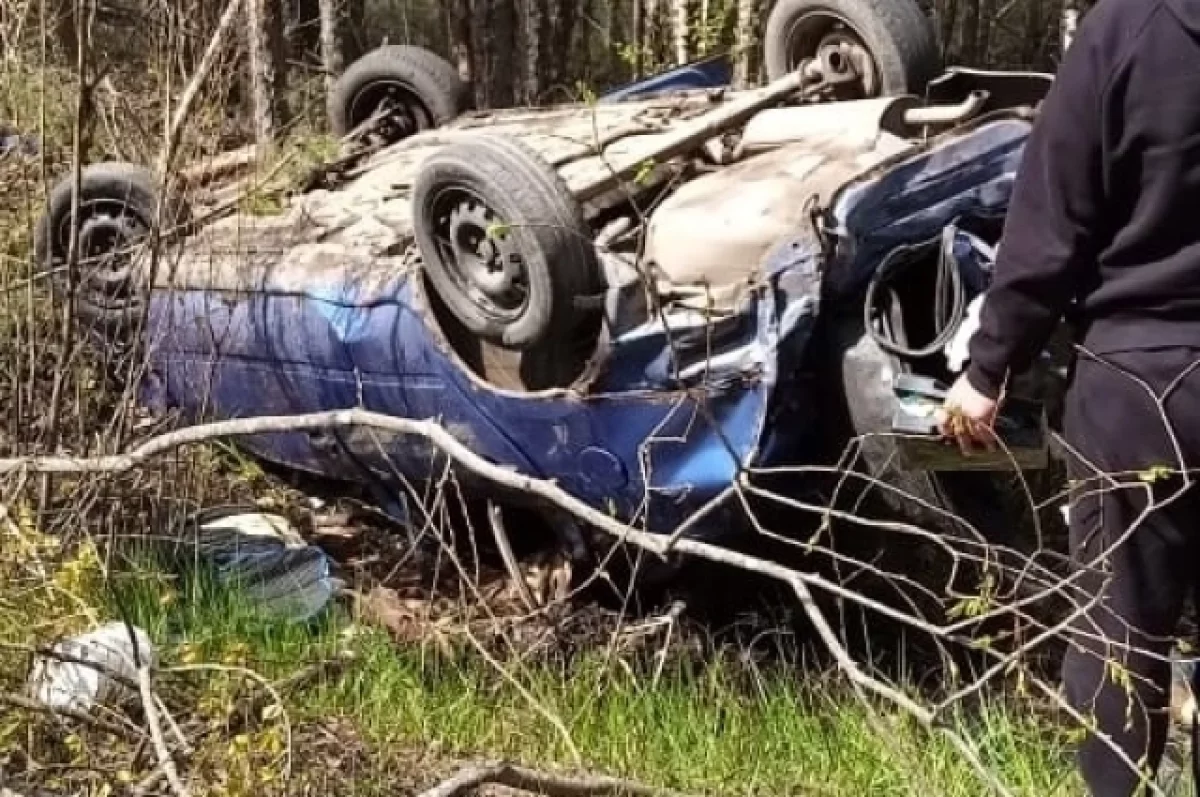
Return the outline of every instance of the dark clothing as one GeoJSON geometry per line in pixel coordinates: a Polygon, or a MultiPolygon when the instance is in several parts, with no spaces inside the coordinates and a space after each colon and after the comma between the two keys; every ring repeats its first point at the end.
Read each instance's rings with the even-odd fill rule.
{"type": "MultiPolygon", "coordinates": [[[[1102,734],[1109,736],[1130,761],[1156,772],[1165,746],[1171,681],[1170,644],[1187,597],[1196,598],[1200,580],[1200,493],[1174,477],[1148,484],[1140,478],[1157,466],[1181,469],[1176,442],[1188,468],[1200,466],[1200,356],[1199,348],[1150,350],[1110,355],[1102,362],[1082,355],[1077,363],[1064,414],[1064,437],[1077,454],[1069,459],[1070,475],[1077,482],[1070,517],[1071,554],[1081,572],[1071,597],[1073,606],[1090,608],[1073,623],[1064,669],[1066,698],[1082,715],[1094,717],[1102,734]],[[1123,490],[1106,483],[1106,477],[1123,473],[1123,490]],[[1147,489],[1153,489],[1156,509],[1142,518],[1148,504],[1147,489]],[[1177,438],[1172,441],[1164,415],[1177,438]]],[[[1090,736],[1078,753],[1083,774],[1092,795],[1125,797],[1138,793],[1138,773],[1103,740],[1090,736]]]]}
{"type": "Polygon", "coordinates": [[[1102,0],[1085,15],[1026,144],[998,253],[995,279],[982,310],[980,331],[972,337],[969,380],[976,389],[994,399],[1010,374],[1026,371],[1072,302],[1082,345],[1099,355],[1149,346],[1200,345],[1200,17],[1200,0],[1102,0]]]}
{"type": "MultiPolygon", "coordinates": [[[[1092,795],[1127,797],[1139,792],[1137,766],[1157,772],[1169,722],[1171,640],[1185,602],[1200,582],[1200,496],[1194,488],[1146,516],[1146,472],[1200,466],[1200,369],[1183,376],[1200,358],[1200,0],[1102,0],[1085,16],[1027,141],[997,256],[995,272],[970,349],[969,383],[977,390],[996,399],[1012,376],[1028,370],[1065,314],[1074,323],[1081,348],[1064,412],[1065,438],[1081,459],[1070,458],[1076,486],[1070,521],[1072,557],[1078,569],[1074,605],[1090,607],[1076,620],[1063,674],[1068,700],[1085,717],[1097,720],[1099,734],[1089,736],[1080,749],[1080,765],[1092,795]],[[1155,396],[1162,400],[1178,440],[1172,441],[1155,396]],[[1125,490],[1106,481],[1120,473],[1125,490]]],[[[1182,489],[1182,478],[1151,480],[1157,501],[1182,489]]]]}

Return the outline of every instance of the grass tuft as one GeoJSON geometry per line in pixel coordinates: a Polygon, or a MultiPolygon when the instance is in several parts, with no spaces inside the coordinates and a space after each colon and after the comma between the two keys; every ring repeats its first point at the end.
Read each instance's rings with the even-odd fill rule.
{"type": "MultiPolygon", "coordinates": [[[[161,562],[147,560],[114,576],[97,598],[104,614],[127,617],[150,632],[167,668],[204,662],[253,669],[274,682],[346,651],[354,657],[350,667],[286,698],[291,722],[347,723],[374,751],[383,769],[391,750],[434,750],[441,758],[502,757],[533,766],[574,768],[572,745],[581,752],[584,767],[679,790],[734,794],[857,795],[930,793],[964,797],[990,793],[949,741],[885,706],[872,713],[852,697],[837,678],[780,665],[752,669],[736,655],[714,655],[706,661],[672,657],[656,674],[653,661],[614,661],[601,650],[583,652],[572,659],[521,664],[514,656],[503,661],[508,678],[467,646],[445,648],[432,641],[399,648],[386,633],[360,624],[347,606],[334,606],[316,622],[296,625],[264,617],[240,595],[201,570],[167,576],[161,562]],[[569,743],[546,715],[558,717],[571,738],[569,743]]],[[[997,699],[946,718],[980,746],[984,762],[1019,795],[1079,794],[1065,734],[1045,724],[1023,706],[997,699]]],[[[217,723],[228,722],[244,683],[233,677],[195,679],[195,703],[217,723]]]]}

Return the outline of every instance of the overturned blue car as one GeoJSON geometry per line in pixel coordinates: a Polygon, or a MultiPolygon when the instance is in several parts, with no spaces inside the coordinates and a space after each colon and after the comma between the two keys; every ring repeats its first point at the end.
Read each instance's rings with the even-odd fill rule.
{"type": "MultiPolygon", "coordinates": [[[[963,340],[986,284],[1023,145],[1049,76],[950,70],[890,91],[880,47],[830,36],[797,40],[807,48],[757,89],[712,85],[726,72],[719,60],[671,71],[587,104],[474,112],[452,67],[430,52],[410,47],[383,47],[349,68],[330,99],[333,128],[354,148],[322,182],[294,195],[279,214],[232,213],[200,224],[142,169],[102,163],[84,170],[80,214],[81,277],[73,286],[78,316],[99,331],[133,337],[147,360],[140,393],[146,405],[191,422],[360,408],[401,418],[435,421],[482,458],[517,473],[553,481],[570,494],[640,529],[712,539],[746,530],[745,506],[730,489],[744,476],[809,465],[812,475],[779,476],[772,489],[806,499],[821,492],[821,466],[838,464],[852,441],[860,440],[849,465],[897,487],[884,502],[904,519],[942,529],[948,522],[931,504],[999,529],[993,474],[923,465],[908,456],[903,437],[929,438],[929,429],[898,424],[915,386],[945,384],[961,367],[963,340]],[[155,219],[184,222],[162,248],[143,247],[155,219]]],[[[358,429],[248,435],[239,445],[286,468],[371,486],[381,505],[396,513],[451,471],[473,496],[503,502],[527,501],[453,467],[426,439],[358,429]]],[[[66,256],[70,186],[55,191],[40,232],[40,256],[52,266],[66,256]]],[[[1030,382],[1041,400],[1049,370],[1030,382]]]]}

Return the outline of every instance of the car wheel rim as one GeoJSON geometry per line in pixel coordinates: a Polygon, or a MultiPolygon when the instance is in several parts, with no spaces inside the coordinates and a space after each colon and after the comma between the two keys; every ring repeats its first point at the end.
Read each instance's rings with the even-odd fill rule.
{"type": "Polygon", "coordinates": [[[439,259],[456,290],[467,297],[476,308],[489,319],[505,324],[515,323],[525,312],[530,302],[530,283],[526,261],[519,249],[506,221],[475,192],[465,187],[445,188],[437,194],[432,203],[434,227],[439,259]]]}
{"type": "Polygon", "coordinates": [[[815,59],[824,75],[829,78],[856,72],[859,79],[839,84],[833,90],[836,100],[873,98],[880,93],[879,67],[866,45],[864,38],[848,21],[839,15],[827,12],[812,12],[799,17],[790,26],[786,39],[787,62],[789,71],[797,70],[805,59],[815,59]]]}
{"type": "MultiPolygon", "coordinates": [[[[83,202],[79,206],[78,265],[77,290],[95,305],[112,309],[127,306],[132,298],[132,275],[136,260],[135,246],[144,238],[149,228],[149,222],[142,218],[124,201],[103,199],[83,202]]],[[[70,213],[61,222],[56,238],[57,249],[63,261],[68,256],[70,242],[70,213]]]]}
{"type": "Polygon", "coordinates": [[[432,126],[430,117],[423,105],[406,85],[396,81],[377,81],[362,88],[354,97],[351,103],[349,117],[351,129],[356,129],[374,118],[379,117],[367,133],[385,143],[392,143],[406,138],[432,126]]]}

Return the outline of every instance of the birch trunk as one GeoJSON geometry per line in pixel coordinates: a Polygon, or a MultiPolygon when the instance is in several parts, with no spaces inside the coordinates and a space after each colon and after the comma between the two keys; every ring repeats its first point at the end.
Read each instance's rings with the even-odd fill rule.
{"type": "Polygon", "coordinates": [[[251,80],[254,100],[254,124],[257,143],[263,146],[270,146],[275,140],[286,121],[287,112],[284,101],[285,81],[284,43],[281,5],[278,0],[247,0],[246,5],[248,20],[251,80]]]}
{"type": "Polygon", "coordinates": [[[345,62],[338,16],[339,12],[337,0],[320,0],[319,5],[320,35],[320,43],[322,63],[327,91],[331,90],[338,75],[342,72],[345,62]]]}
{"type": "Polygon", "coordinates": [[[671,19],[674,49],[675,64],[685,64],[689,59],[688,37],[689,33],[689,5],[688,0],[671,0],[671,19]]]}
{"type": "Polygon", "coordinates": [[[736,86],[744,88],[753,84],[754,54],[757,43],[758,19],[758,0],[739,0],[737,8],[736,56],[734,80],[736,86]]]}

